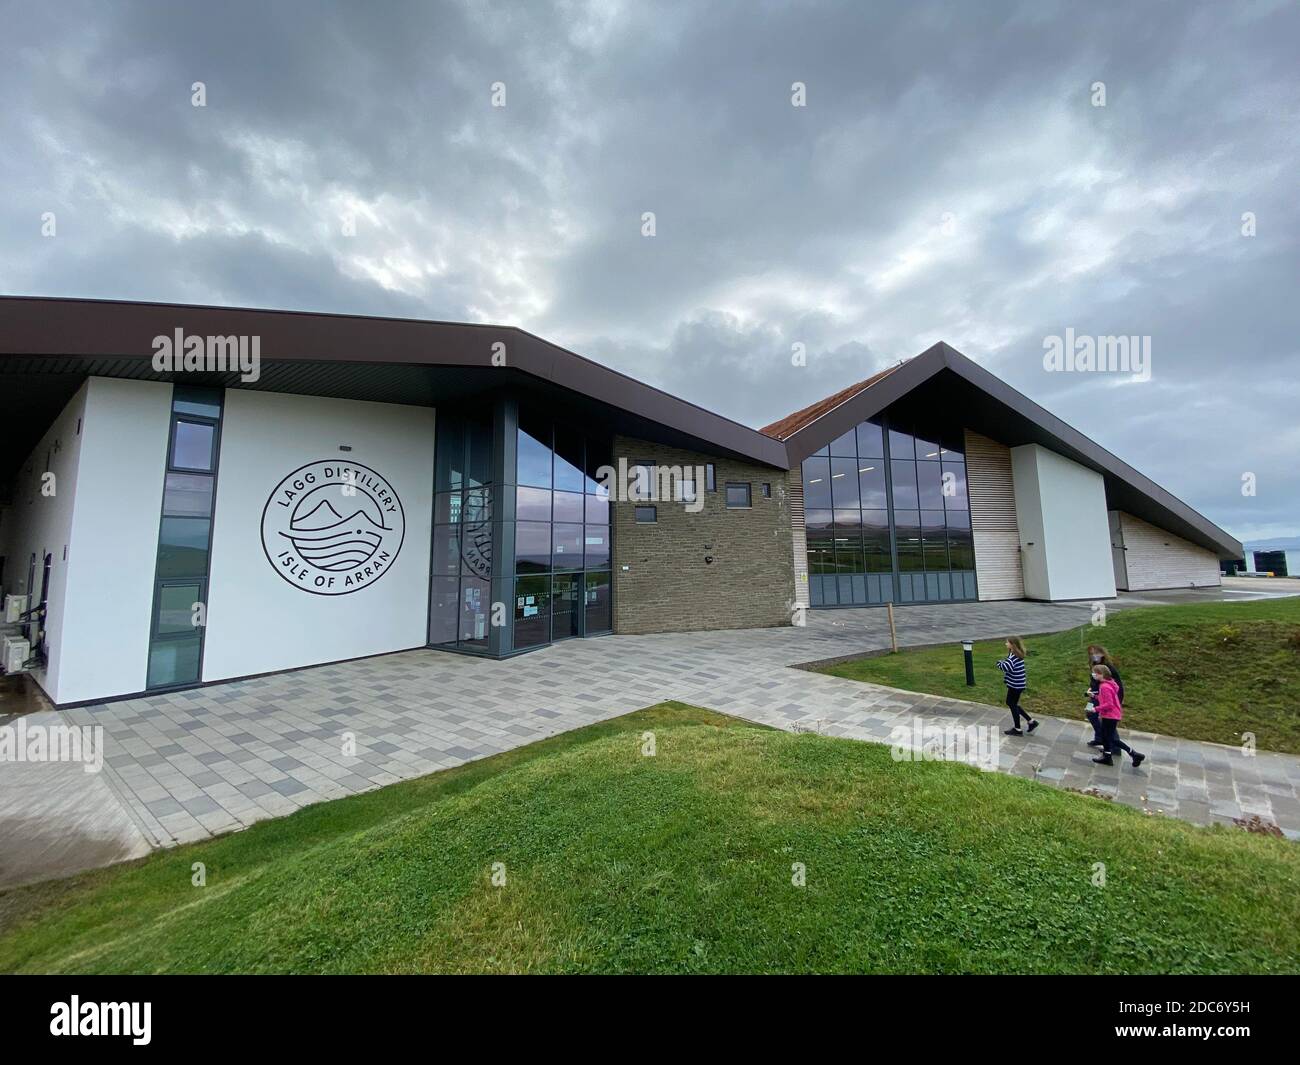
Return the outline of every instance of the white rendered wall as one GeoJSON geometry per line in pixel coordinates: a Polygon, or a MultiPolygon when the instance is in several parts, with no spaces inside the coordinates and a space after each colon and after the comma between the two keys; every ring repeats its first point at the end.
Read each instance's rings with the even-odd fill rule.
{"type": "Polygon", "coordinates": [[[207,626],[202,679],[206,681],[256,674],[422,646],[427,643],[434,445],[434,411],[430,408],[230,389],[225,394],[209,582],[207,626]],[[302,466],[326,460],[356,463],[374,470],[393,487],[401,501],[405,528],[400,549],[380,579],[347,594],[319,596],[283,579],[262,548],[262,514],[281,480],[302,466]]]}
{"type": "Polygon", "coordinates": [[[1113,598],[1116,592],[1103,476],[1036,444],[1018,446],[1011,450],[1017,520],[1021,539],[1025,594],[1030,599],[1055,600],[1113,598]]]}
{"type": "Polygon", "coordinates": [[[150,627],[172,390],[171,384],[91,377],[87,389],[68,568],[68,588],[62,632],[62,657],[56,693],[49,693],[60,704],[141,692],[145,688],[150,627]]]}

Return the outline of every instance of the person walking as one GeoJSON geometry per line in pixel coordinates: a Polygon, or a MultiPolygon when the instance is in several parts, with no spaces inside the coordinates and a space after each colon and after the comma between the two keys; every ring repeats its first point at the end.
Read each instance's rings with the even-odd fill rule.
{"type": "MultiPolygon", "coordinates": [[[[1121,705],[1124,700],[1124,685],[1118,668],[1105,648],[1099,644],[1088,645],[1089,669],[1098,664],[1106,665],[1118,688],[1118,695],[1121,705]]],[[[1099,683],[1094,676],[1090,681],[1085,714],[1093,728],[1093,738],[1086,744],[1091,747],[1102,747],[1102,731],[1100,719],[1095,704],[1099,683]]]]}
{"type": "Polygon", "coordinates": [[[1022,736],[1026,731],[1033,732],[1039,724],[1029,713],[1020,707],[1019,701],[1027,687],[1027,671],[1025,661],[1026,650],[1022,639],[1017,636],[1011,636],[1004,642],[1008,652],[1006,657],[996,663],[1003,675],[1006,688],[1006,705],[1011,711],[1013,720],[1012,728],[1003,731],[1005,735],[1022,736]],[[1020,726],[1022,715],[1027,723],[1027,729],[1023,732],[1020,726]]]}
{"type": "Polygon", "coordinates": [[[1119,695],[1119,688],[1107,666],[1099,663],[1093,666],[1092,675],[1098,681],[1097,707],[1102,733],[1101,755],[1092,759],[1093,763],[1109,766],[1113,765],[1113,755],[1122,751],[1128,752],[1135,768],[1141,765],[1146,756],[1136,751],[1119,738],[1118,731],[1119,722],[1122,718],[1122,705],[1119,695]]]}

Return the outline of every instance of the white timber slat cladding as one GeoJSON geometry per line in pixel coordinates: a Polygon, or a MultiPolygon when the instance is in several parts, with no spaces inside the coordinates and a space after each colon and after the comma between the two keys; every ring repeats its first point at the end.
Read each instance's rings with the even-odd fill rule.
{"type": "Polygon", "coordinates": [[[1118,512],[1128,590],[1133,591],[1193,587],[1220,586],[1221,578],[1218,557],[1210,551],[1124,512],[1118,512]]]}
{"type": "Polygon", "coordinates": [[[801,469],[797,467],[787,472],[787,486],[792,523],[794,564],[795,596],[795,604],[810,608],[810,601],[804,500],[801,469]]]}
{"type": "Polygon", "coordinates": [[[1010,449],[982,435],[966,430],[965,435],[967,479],[979,600],[1021,599],[1025,596],[1020,550],[1020,539],[1016,513],[1010,449]]]}

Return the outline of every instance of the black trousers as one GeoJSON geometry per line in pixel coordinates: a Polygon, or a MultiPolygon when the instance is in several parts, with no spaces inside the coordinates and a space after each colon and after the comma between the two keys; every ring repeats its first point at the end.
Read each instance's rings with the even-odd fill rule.
{"type": "Polygon", "coordinates": [[[1103,751],[1110,756],[1125,751],[1132,756],[1133,752],[1132,748],[1119,738],[1118,733],[1119,723],[1117,719],[1109,718],[1100,718],[1102,746],[1103,751]]]}
{"type": "Polygon", "coordinates": [[[1019,701],[1024,689],[1018,689],[1006,688],[1006,704],[1011,711],[1013,718],[1013,725],[1016,729],[1021,727],[1021,716],[1027,724],[1033,719],[1030,714],[1019,706],[1019,701]]]}
{"type": "Polygon", "coordinates": [[[1091,724],[1093,729],[1093,740],[1096,742],[1102,742],[1102,732],[1101,721],[1098,711],[1094,708],[1089,708],[1086,712],[1086,717],[1091,724]]]}

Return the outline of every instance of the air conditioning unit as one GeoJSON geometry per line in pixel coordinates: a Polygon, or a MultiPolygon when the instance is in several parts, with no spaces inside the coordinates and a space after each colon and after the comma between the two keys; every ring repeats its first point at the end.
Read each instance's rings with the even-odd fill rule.
{"type": "Polygon", "coordinates": [[[22,672],[30,655],[30,643],[25,639],[5,636],[0,647],[0,654],[5,672],[10,674],[22,672]]]}
{"type": "Polygon", "coordinates": [[[19,621],[21,616],[27,609],[28,596],[10,594],[5,596],[4,603],[4,619],[6,623],[15,623],[19,621]]]}

